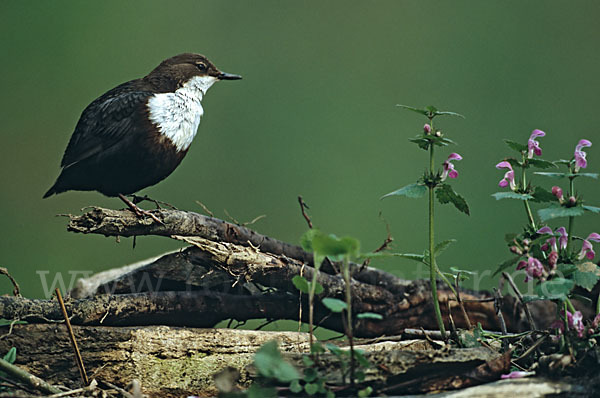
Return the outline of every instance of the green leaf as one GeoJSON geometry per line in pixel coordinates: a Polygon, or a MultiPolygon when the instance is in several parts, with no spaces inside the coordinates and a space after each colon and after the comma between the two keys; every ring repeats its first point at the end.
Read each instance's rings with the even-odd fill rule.
{"type": "Polygon", "coordinates": [[[518,193],[511,191],[506,191],[504,192],[497,192],[491,195],[497,200],[506,199],[530,200],[535,198],[532,195],[528,194],[524,194],[518,193]]]}
{"type": "Polygon", "coordinates": [[[431,145],[431,141],[423,136],[418,136],[412,139],[409,139],[409,141],[417,144],[421,149],[428,150],[430,145],[431,145]]]}
{"type": "Polygon", "coordinates": [[[442,142],[447,145],[452,144],[452,145],[456,145],[458,144],[454,141],[448,138],[444,137],[442,137],[441,139],[441,143],[442,142]]]}
{"type": "Polygon", "coordinates": [[[343,311],[343,310],[347,309],[347,304],[343,301],[338,299],[332,298],[327,297],[322,299],[322,304],[330,310],[330,311],[338,313],[343,311]]]}
{"type": "Polygon", "coordinates": [[[305,392],[310,396],[316,394],[319,388],[318,384],[314,383],[307,383],[304,387],[305,392]]]}
{"type": "Polygon", "coordinates": [[[600,209],[599,207],[584,205],[582,206],[584,210],[589,211],[595,213],[600,213],[600,209]]]}
{"type": "Polygon", "coordinates": [[[578,270],[573,273],[573,280],[577,286],[579,286],[591,292],[594,287],[597,283],[600,278],[596,272],[586,272],[578,270]]]}
{"type": "Polygon", "coordinates": [[[3,359],[13,365],[16,359],[16,355],[17,351],[16,347],[12,347],[3,358],[3,359]]]}
{"type": "Polygon", "coordinates": [[[599,175],[598,173],[576,173],[578,174],[574,174],[574,176],[580,176],[587,177],[595,179],[598,179],[599,175]]]}
{"type": "Polygon", "coordinates": [[[310,354],[320,354],[325,352],[325,350],[323,346],[318,342],[314,342],[311,346],[310,352],[312,353],[310,354]]]}
{"type": "Polygon", "coordinates": [[[315,234],[319,233],[319,229],[308,229],[302,236],[300,240],[301,245],[305,252],[313,252],[312,241],[315,234]]]}
{"type": "Polygon", "coordinates": [[[434,112],[435,116],[440,116],[444,115],[462,117],[460,118],[466,119],[464,118],[466,117],[461,114],[455,112],[445,111],[436,111],[434,112]]]}
{"type": "Polygon", "coordinates": [[[418,183],[414,183],[403,187],[397,190],[382,196],[379,200],[392,196],[405,196],[411,198],[420,198],[424,196],[427,191],[427,187],[418,183]]]}
{"type": "Polygon", "coordinates": [[[297,394],[304,390],[303,389],[303,388],[299,381],[300,380],[293,380],[290,384],[290,391],[295,394],[297,394]]]}
{"type": "Polygon", "coordinates": [[[522,163],[516,159],[512,158],[507,158],[504,160],[511,164],[511,166],[515,169],[524,167],[522,163]]]}
{"type": "Polygon", "coordinates": [[[344,351],[339,347],[336,345],[329,343],[325,345],[326,348],[330,350],[331,353],[339,357],[340,356],[344,355],[344,351]]]}
{"type": "Polygon", "coordinates": [[[429,111],[426,109],[421,109],[414,107],[400,104],[396,104],[396,106],[421,114],[427,116],[429,115],[429,111]]]}
{"type": "MultiPolygon", "coordinates": [[[[355,379],[360,383],[364,381],[366,376],[364,372],[359,370],[358,369],[355,373],[355,379]]],[[[359,397],[361,396],[359,391],[359,397]]]]}
{"type": "Polygon", "coordinates": [[[446,184],[440,184],[436,189],[436,195],[439,202],[443,204],[451,203],[460,211],[470,216],[470,211],[467,203],[464,198],[455,192],[450,185],[446,184]]]}
{"type": "Polygon", "coordinates": [[[367,386],[367,387],[363,389],[358,391],[358,397],[360,398],[364,398],[368,397],[372,394],[373,390],[374,389],[370,386],[367,386]]]}
{"type": "Polygon", "coordinates": [[[290,364],[284,360],[278,348],[278,344],[276,340],[267,342],[261,346],[254,356],[254,364],[259,373],[266,378],[274,378],[281,382],[287,383],[300,378],[298,371],[290,364]]]}
{"type": "Polygon", "coordinates": [[[543,223],[551,219],[562,217],[573,217],[580,216],[584,214],[584,210],[582,206],[569,207],[565,207],[557,204],[555,205],[551,205],[550,207],[538,210],[538,215],[543,223]]]}
{"type": "Polygon", "coordinates": [[[568,173],[552,172],[534,172],[534,174],[548,177],[556,179],[560,179],[569,176],[569,174],[568,173]]]}
{"type": "Polygon", "coordinates": [[[554,279],[544,282],[536,286],[535,292],[539,297],[547,299],[558,300],[566,300],[567,297],[574,285],[575,284],[573,280],[562,278],[554,278],[554,279]]]}
{"type": "Polygon", "coordinates": [[[539,186],[537,186],[532,196],[533,196],[533,201],[536,202],[554,202],[558,201],[557,197],[555,196],[549,191],[539,186]]]}
{"type": "Polygon", "coordinates": [[[392,256],[406,258],[415,261],[423,263],[427,263],[426,262],[425,256],[421,254],[405,253],[391,253],[392,256]]]}
{"type": "Polygon", "coordinates": [[[314,365],[314,361],[307,355],[303,355],[302,358],[303,363],[305,367],[311,367],[314,365]]]}
{"type": "Polygon", "coordinates": [[[558,273],[564,277],[568,277],[576,271],[577,271],[577,266],[574,264],[562,264],[562,263],[557,265],[557,269],[558,273]]]}
{"type": "Polygon", "coordinates": [[[434,249],[434,253],[436,257],[439,255],[451,245],[457,241],[456,239],[448,239],[450,240],[445,240],[437,244],[434,249]]]}
{"type": "Polygon", "coordinates": [[[347,256],[354,257],[358,256],[360,244],[355,238],[349,237],[338,238],[334,235],[330,234],[328,235],[318,231],[313,237],[312,242],[312,246],[315,252],[323,256],[333,257],[340,256],[347,256]]]}
{"type": "Polygon", "coordinates": [[[299,275],[295,275],[292,279],[292,283],[293,283],[295,287],[303,293],[308,294],[310,290],[309,284],[307,280],[303,277],[299,275]]]}
{"type": "Polygon", "coordinates": [[[521,257],[522,256],[517,256],[510,259],[509,259],[498,265],[498,267],[492,276],[494,276],[498,274],[508,268],[517,263],[521,257]]]}
{"type": "Polygon", "coordinates": [[[553,168],[557,168],[556,164],[550,161],[548,161],[543,159],[536,158],[532,159],[528,159],[528,163],[533,166],[537,168],[544,169],[553,168]]]}
{"type": "Polygon", "coordinates": [[[354,352],[354,357],[361,367],[366,368],[370,367],[371,364],[364,354],[365,354],[365,351],[361,349],[355,349],[354,352]]]}
{"type": "Polygon", "coordinates": [[[511,140],[505,139],[504,142],[512,149],[520,153],[523,152],[527,151],[528,149],[527,145],[522,144],[511,140]]]}
{"type": "MultiPolygon", "coordinates": [[[[460,272],[461,276],[461,280],[463,275],[476,275],[479,273],[467,270],[459,269],[458,269],[454,267],[450,267],[450,271],[451,271],[453,275],[458,275],[460,272]]],[[[469,278],[465,277],[465,280],[469,278]]]]}
{"type": "Polygon", "coordinates": [[[304,378],[303,376],[304,381],[308,382],[312,382],[317,379],[318,375],[317,371],[315,368],[311,367],[304,369],[303,374],[304,372],[304,378]]]}
{"type": "Polygon", "coordinates": [[[247,398],[277,398],[278,396],[277,390],[273,387],[263,387],[255,383],[253,383],[250,387],[245,393],[247,398]]]}
{"type": "Polygon", "coordinates": [[[356,318],[359,319],[368,319],[383,320],[383,316],[381,314],[369,312],[363,312],[365,313],[361,313],[357,314],[356,318]]]}
{"type": "Polygon", "coordinates": [[[334,398],[336,397],[334,392],[330,390],[327,390],[326,393],[326,398],[334,398]]]}

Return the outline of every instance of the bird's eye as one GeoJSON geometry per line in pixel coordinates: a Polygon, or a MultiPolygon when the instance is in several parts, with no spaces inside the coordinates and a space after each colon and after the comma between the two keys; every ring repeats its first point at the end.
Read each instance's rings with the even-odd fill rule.
{"type": "Polygon", "coordinates": [[[197,68],[202,72],[206,72],[207,68],[207,65],[201,62],[196,64],[197,68]]]}

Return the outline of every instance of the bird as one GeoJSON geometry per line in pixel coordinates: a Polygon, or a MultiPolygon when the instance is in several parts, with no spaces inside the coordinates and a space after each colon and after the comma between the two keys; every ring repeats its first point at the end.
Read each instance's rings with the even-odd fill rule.
{"type": "Polygon", "coordinates": [[[83,111],[69,141],[61,161],[61,171],[56,181],[42,198],[68,191],[97,191],[109,197],[118,197],[139,217],[148,216],[159,222],[158,218],[150,212],[142,209],[126,197],[163,180],[175,170],[187,153],[197,132],[204,111],[201,103],[208,89],[216,82],[222,80],[239,80],[241,76],[221,71],[202,54],[183,53],[164,60],[145,77],[126,82],[108,91],[90,103],[83,111]]]}

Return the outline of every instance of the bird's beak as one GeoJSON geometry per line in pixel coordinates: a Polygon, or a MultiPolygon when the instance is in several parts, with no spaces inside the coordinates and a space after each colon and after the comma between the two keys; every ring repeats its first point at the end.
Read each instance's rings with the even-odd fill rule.
{"type": "Polygon", "coordinates": [[[217,76],[218,79],[221,80],[235,80],[242,79],[242,77],[240,75],[232,74],[224,72],[220,72],[217,76]]]}

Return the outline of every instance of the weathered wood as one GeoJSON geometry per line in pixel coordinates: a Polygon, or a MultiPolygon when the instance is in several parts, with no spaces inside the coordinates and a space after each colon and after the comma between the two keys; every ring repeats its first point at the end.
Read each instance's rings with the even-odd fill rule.
{"type": "MultiPolygon", "coordinates": [[[[253,355],[265,341],[277,339],[284,356],[298,367],[302,367],[302,355],[308,351],[308,335],[304,333],[284,332],[268,332],[222,329],[194,329],[153,326],[134,328],[112,327],[78,327],[73,328],[80,346],[85,364],[92,378],[123,386],[133,379],[139,379],[146,394],[163,397],[193,395],[212,396],[216,393],[213,381],[214,374],[229,366],[237,369],[241,376],[239,380],[240,387],[247,387],[255,374],[251,366],[253,355]]],[[[366,382],[377,388],[413,380],[422,380],[425,375],[430,387],[473,371],[479,366],[496,361],[502,356],[489,349],[483,348],[457,350],[453,349],[434,350],[422,342],[383,342],[356,346],[367,351],[366,356],[375,366],[366,370],[366,382]]],[[[17,325],[11,334],[0,341],[0,352],[14,346],[18,349],[17,364],[49,382],[67,383],[70,388],[78,388],[78,370],[71,358],[71,347],[62,325],[17,325]]],[[[344,386],[339,359],[332,355],[321,355],[319,361],[320,372],[328,377],[328,384],[344,386]]],[[[488,372],[487,377],[495,377],[507,369],[499,368],[493,374],[488,372]]],[[[402,387],[406,391],[426,391],[417,387],[411,388],[402,387]]],[[[485,381],[481,377],[475,384],[485,381]]]]}

